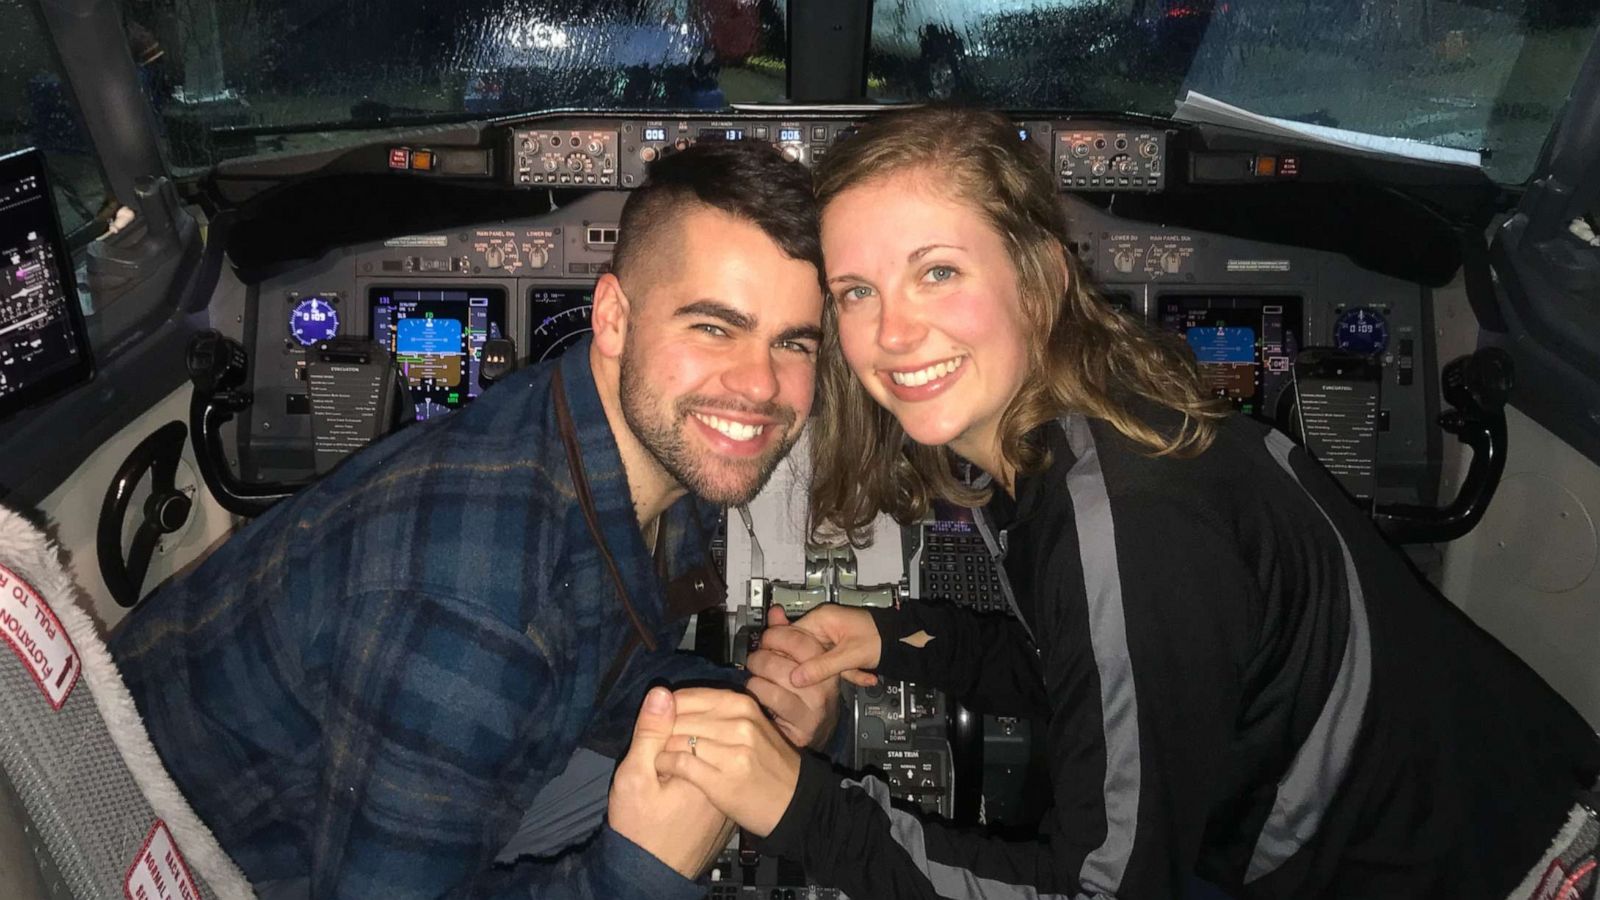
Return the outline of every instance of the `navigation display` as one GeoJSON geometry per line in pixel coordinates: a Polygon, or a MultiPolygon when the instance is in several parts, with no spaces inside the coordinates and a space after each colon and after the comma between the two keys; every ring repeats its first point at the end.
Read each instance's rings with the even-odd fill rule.
{"type": "Polygon", "coordinates": [[[498,287],[451,289],[373,287],[369,291],[370,327],[373,340],[389,348],[395,357],[415,403],[417,420],[424,420],[457,408],[476,398],[481,392],[479,377],[484,342],[506,335],[506,291],[498,287]]]}
{"type": "Polygon", "coordinates": [[[1291,381],[1291,366],[1302,345],[1302,307],[1300,297],[1283,296],[1195,295],[1164,295],[1159,298],[1161,328],[1182,335],[1198,361],[1205,380],[1217,396],[1228,399],[1239,411],[1270,421],[1275,414],[1277,398],[1291,381]]]}
{"type": "Polygon", "coordinates": [[[528,358],[531,362],[540,362],[557,357],[592,332],[591,322],[593,297],[593,289],[558,286],[535,286],[529,289],[527,297],[531,320],[534,324],[530,338],[528,358]]]}
{"type": "Polygon", "coordinates": [[[72,260],[66,249],[47,183],[41,154],[32,149],[0,157],[0,420],[69,386],[92,378],[93,361],[72,272],[72,260]]]}

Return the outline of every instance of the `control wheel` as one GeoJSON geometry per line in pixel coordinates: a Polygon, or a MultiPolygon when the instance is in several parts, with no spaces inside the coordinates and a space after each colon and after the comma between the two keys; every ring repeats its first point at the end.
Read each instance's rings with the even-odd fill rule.
{"type": "Polygon", "coordinates": [[[102,576],[113,599],[121,606],[129,609],[138,603],[149,566],[164,537],[177,532],[190,521],[196,487],[192,473],[186,471],[185,485],[177,482],[188,431],[183,422],[173,421],[149,435],[128,455],[112,479],[101,506],[97,535],[97,553],[102,576]],[[131,509],[140,495],[131,545],[124,541],[131,509]]]}

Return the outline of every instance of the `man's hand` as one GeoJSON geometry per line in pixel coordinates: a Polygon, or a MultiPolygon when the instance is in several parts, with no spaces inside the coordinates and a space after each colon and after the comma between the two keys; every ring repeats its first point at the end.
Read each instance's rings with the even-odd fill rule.
{"type": "Polygon", "coordinates": [[[659,686],[648,691],[638,717],[629,751],[616,768],[609,799],[608,817],[611,828],[687,878],[695,879],[709,866],[728,841],[733,824],[688,780],[659,776],[656,760],[667,744],[677,718],[673,693],[659,686]]]}
{"type": "Polygon", "coordinates": [[[866,610],[829,603],[817,607],[793,623],[793,627],[810,635],[826,648],[826,652],[800,662],[790,674],[790,683],[797,688],[806,688],[839,676],[857,686],[868,687],[877,683],[877,676],[868,671],[876,668],[881,658],[882,640],[872,616],[866,610]]]}
{"type": "Polygon", "coordinates": [[[781,607],[774,604],[769,611],[768,627],[762,632],[760,648],[749,656],[746,669],[753,675],[746,687],[768,712],[784,736],[797,747],[820,748],[825,744],[836,726],[839,711],[838,678],[827,678],[809,687],[797,688],[791,682],[791,674],[798,664],[823,654],[826,648],[811,635],[790,625],[781,607]]]}
{"type": "Polygon", "coordinates": [[[686,780],[703,791],[718,808],[759,837],[770,834],[789,807],[798,782],[801,754],[780,734],[751,697],[734,691],[710,688],[686,688],[675,691],[678,713],[666,751],[656,757],[657,771],[672,778],[673,783],[686,780]]]}

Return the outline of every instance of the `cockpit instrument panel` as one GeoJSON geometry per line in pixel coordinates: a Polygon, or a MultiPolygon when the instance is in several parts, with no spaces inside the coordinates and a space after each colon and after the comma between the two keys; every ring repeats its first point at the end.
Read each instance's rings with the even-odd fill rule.
{"type": "MultiPolygon", "coordinates": [[[[862,122],[856,118],[795,110],[791,113],[742,112],[735,117],[654,117],[638,113],[580,118],[555,117],[509,129],[505,178],[515,187],[629,189],[643,183],[649,164],[702,141],[768,141],[787,158],[809,166],[822,161],[833,148],[855,134],[862,122]]],[[[1165,189],[1169,167],[1171,132],[1150,122],[1133,126],[1115,122],[1040,119],[1018,123],[1018,139],[1037,147],[1053,168],[1062,190],[1076,192],[1118,191],[1148,193],[1165,189]]]]}
{"type": "Polygon", "coordinates": [[[1388,330],[1386,318],[1380,309],[1367,306],[1358,306],[1341,311],[1335,324],[1334,343],[1338,349],[1375,356],[1381,354],[1388,348],[1388,330]]]}
{"type": "Polygon", "coordinates": [[[530,364],[554,358],[592,331],[590,322],[594,292],[590,289],[566,287],[532,286],[528,289],[527,300],[532,325],[526,358],[530,364]]]}
{"type": "MultiPolygon", "coordinates": [[[[309,439],[303,373],[305,347],[330,331],[341,337],[375,336],[395,351],[424,418],[465,404],[479,391],[482,342],[502,336],[497,354],[513,353],[517,365],[537,365],[575,346],[588,332],[595,282],[610,269],[628,191],[643,184],[649,164],[705,141],[765,141],[801,164],[814,165],[856,134],[865,112],[819,107],[674,114],[636,112],[552,113],[486,129],[492,173],[512,190],[547,192],[529,204],[532,214],[394,235],[331,251],[315,262],[268,276],[248,289],[259,310],[248,314],[256,403],[242,423],[241,475],[265,480],[297,478],[309,439]],[[403,335],[394,321],[411,318],[398,291],[474,294],[488,306],[454,315],[435,308],[433,325],[411,324],[403,335]]],[[[1111,192],[1152,195],[1194,180],[1195,148],[1183,127],[1113,116],[1017,119],[1017,137],[1035,150],[1057,176],[1080,270],[1108,302],[1134,320],[1176,336],[1194,353],[1211,388],[1242,411],[1276,424],[1292,405],[1279,402],[1294,386],[1294,359],[1306,348],[1331,347],[1372,355],[1382,377],[1375,469],[1380,502],[1430,503],[1437,491],[1438,447],[1427,431],[1433,395],[1428,291],[1419,284],[1366,269],[1336,252],[1266,239],[1249,239],[1151,219],[1158,197],[1132,199],[1121,216],[1093,195],[1111,192]]],[[[930,535],[926,589],[961,600],[968,572],[945,570],[951,534],[930,535]]],[[[1313,160],[1297,160],[1292,181],[1321,178],[1313,160]]],[[[445,177],[447,167],[438,167],[405,177],[445,177]]]]}
{"type": "Polygon", "coordinates": [[[1161,190],[1165,183],[1167,140],[1165,131],[1153,128],[1133,129],[1114,127],[1091,127],[1068,122],[1066,127],[1056,133],[1054,159],[1059,185],[1064,190],[1089,191],[1127,191],[1150,192],[1161,190]]]}
{"type": "Polygon", "coordinates": [[[72,274],[71,256],[67,253],[46,178],[42,155],[34,149],[0,157],[0,419],[92,376],[93,363],[88,336],[72,274]]]}
{"type": "Polygon", "coordinates": [[[546,186],[551,185],[609,187],[617,185],[617,132],[613,130],[551,130],[530,129],[513,131],[512,138],[515,184],[546,186]]]}
{"type": "Polygon", "coordinates": [[[336,296],[313,295],[302,297],[296,292],[290,295],[289,329],[291,337],[299,346],[311,346],[338,336],[340,322],[336,296]]]}
{"type": "Polygon", "coordinates": [[[370,336],[393,353],[412,396],[418,421],[461,407],[482,393],[479,378],[484,342],[506,335],[506,292],[502,287],[448,288],[372,286],[369,290],[370,336]]]}
{"type": "Polygon", "coordinates": [[[1302,300],[1293,296],[1237,296],[1205,294],[1171,294],[1160,297],[1159,321],[1163,328],[1181,335],[1197,359],[1206,385],[1240,411],[1272,421],[1277,412],[1276,403],[1290,380],[1290,366],[1302,345],[1302,300]]]}

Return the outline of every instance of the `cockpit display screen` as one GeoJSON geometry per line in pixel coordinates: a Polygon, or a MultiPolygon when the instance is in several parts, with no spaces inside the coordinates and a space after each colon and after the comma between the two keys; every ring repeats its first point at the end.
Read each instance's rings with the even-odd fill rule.
{"type": "Polygon", "coordinates": [[[476,398],[481,392],[479,377],[484,342],[506,335],[506,290],[496,287],[453,289],[372,287],[369,291],[370,328],[373,340],[388,347],[395,356],[413,399],[419,421],[453,410],[476,398]]]}
{"type": "Polygon", "coordinates": [[[935,534],[976,534],[977,532],[973,511],[969,508],[941,500],[934,500],[932,504],[930,528],[935,534]]]}
{"type": "Polygon", "coordinates": [[[72,275],[72,262],[64,244],[39,151],[27,150],[0,158],[0,419],[72,385],[92,378],[93,363],[86,329],[72,275]]]}
{"type": "Polygon", "coordinates": [[[1268,420],[1274,417],[1278,398],[1291,381],[1291,366],[1302,345],[1302,305],[1299,297],[1285,296],[1203,295],[1165,295],[1159,298],[1161,328],[1181,335],[1195,355],[1208,386],[1242,412],[1268,420]]]}
{"type": "Polygon", "coordinates": [[[593,288],[537,285],[529,289],[527,297],[533,327],[528,343],[528,359],[532,362],[540,362],[557,357],[592,332],[591,321],[593,298],[593,288]]]}

